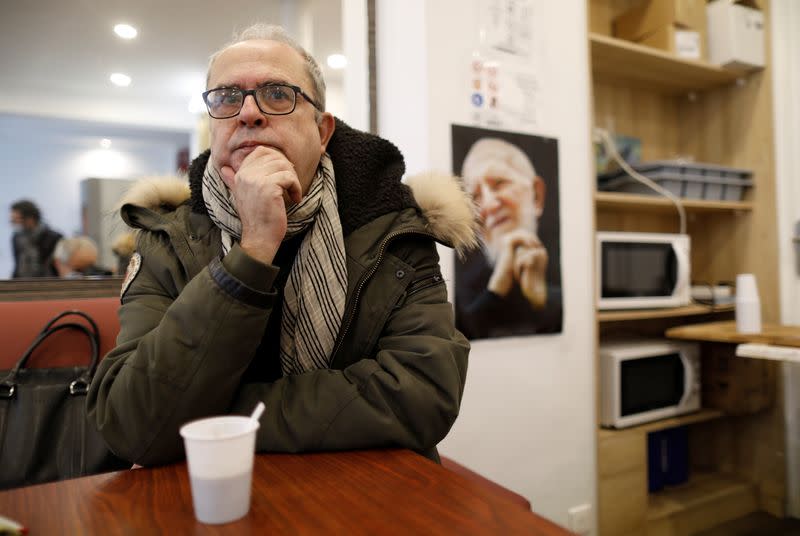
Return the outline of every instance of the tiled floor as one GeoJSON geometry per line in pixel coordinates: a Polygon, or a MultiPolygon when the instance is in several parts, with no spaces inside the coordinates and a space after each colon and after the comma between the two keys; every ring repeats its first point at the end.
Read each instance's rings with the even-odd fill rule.
{"type": "Polygon", "coordinates": [[[710,530],[697,533],[693,536],[800,536],[800,520],[796,519],[779,519],[763,512],[758,512],[727,523],[710,530]]]}

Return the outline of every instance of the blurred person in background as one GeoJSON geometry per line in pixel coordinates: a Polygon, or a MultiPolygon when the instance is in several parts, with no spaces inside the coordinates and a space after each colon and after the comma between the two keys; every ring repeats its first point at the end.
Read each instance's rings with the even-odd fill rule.
{"type": "Polygon", "coordinates": [[[62,234],[52,229],[42,222],[40,209],[31,200],[20,200],[13,203],[10,208],[10,222],[13,228],[12,245],[14,260],[13,278],[55,277],[58,275],[52,259],[52,255],[57,242],[62,238],[62,234]]]}
{"type": "Polygon", "coordinates": [[[112,272],[97,265],[98,251],[96,244],[91,238],[83,236],[58,240],[53,256],[53,261],[59,277],[64,278],[77,278],[91,276],[111,276],[112,272]]]}

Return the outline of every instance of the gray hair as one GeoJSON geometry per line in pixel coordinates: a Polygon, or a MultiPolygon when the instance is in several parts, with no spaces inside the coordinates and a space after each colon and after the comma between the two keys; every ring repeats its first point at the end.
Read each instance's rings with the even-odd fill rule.
{"type": "Polygon", "coordinates": [[[58,241],[54,250],[53,257],[61,262],[65,264],[69,264],[74,254],[79,253],[85,257],[96,260],[98,253],[98,249],[94,241],[87,236],[80,236],[69,238],[63,238],[58,241]]]}
{"type": "Polygon", "coordinates": [[[233,39],[210,56],[209,60],[206,85],[208,86],[211,69],[218,56],[228,48],[241,42],[252,40],[265,40],[278,42],[288,45],[300,54],[305,61],[305,68],[313,86],[311,90],[313,96],[321,111],[325,111],[326,99],[326,86],[322,72],[318,63],[300,44],[289,35],[283,27],[276,25],[271,25],[263,23],[256,23],[234,34],[233,39]]]}

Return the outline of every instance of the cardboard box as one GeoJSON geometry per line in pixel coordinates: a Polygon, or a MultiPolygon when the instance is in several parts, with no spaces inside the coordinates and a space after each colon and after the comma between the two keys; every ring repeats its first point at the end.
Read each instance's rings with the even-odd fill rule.
{"type": "Polygon", "coordinates": [[[742,358],[735,355],[735,346],[726,344],[705,344],[703,348],[701,371],[702,382],[702,401],[703,407],[718,409],[730,415],[748,415],[757,413],[773,406],[776,396],[777,372],[778,362],[761,359],[742,358]]]}
{"type": "Polygon", "coordinates": [[[745,71],[761,68],[765,65],[764,39],[764,20],[763,13],[758,8],[758,4],[752,0],[715,0],[707,5],[708,29],[708,46],[710,62],[725,68],[736,70],[745,71]]]}
{"type": "Polygon", "coordinates": [[[672,25],[685,29],[690,29],[703,33],[706,29],[706,9],[705,0],[646,0],[621,15],[614,20],[614,36],[620,38],[632,41],[638,41],[662,28],[672,25]]]}
{"type": "Polygon", "coordinates": [[[680,28],[673,25],[668,25],[659,29],[642,39],[639,43],[643,45],[652,47],[669,52],[679,57],[689,59],[699,60],[704,58],[703,49],[703,34],[697,31],[680,28]]]}

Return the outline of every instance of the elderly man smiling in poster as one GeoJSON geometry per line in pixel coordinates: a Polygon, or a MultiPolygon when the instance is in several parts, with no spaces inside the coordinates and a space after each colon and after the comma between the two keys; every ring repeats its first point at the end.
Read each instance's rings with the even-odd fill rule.
{"type": "Polygon", "coordinates": [[[472,253],[460,266],[457,281],[457,320],[463,332],[470,338],[477,338],[559,332],[561,328],[561,290],[547,283],[548,265],[552,259],[539,236],[539,220],[544,210],[547,189],[544,180],[538,174],[528,155],[516,145],[500,138],[484,137],[472,144],[464,159],[461,172],[467,192],[472,195],[481,219],[482,252],[472,253]]]}

